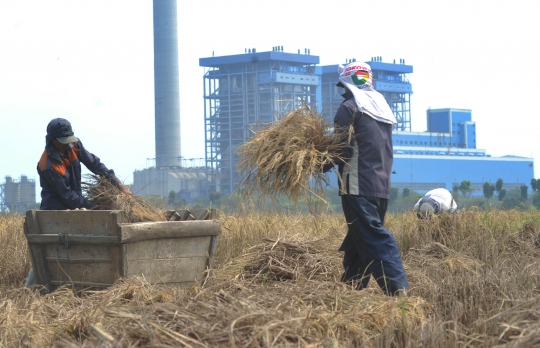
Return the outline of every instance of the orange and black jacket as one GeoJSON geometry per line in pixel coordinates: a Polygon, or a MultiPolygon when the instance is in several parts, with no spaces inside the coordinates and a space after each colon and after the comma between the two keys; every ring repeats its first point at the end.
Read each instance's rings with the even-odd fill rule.
{"type": "Polygon", "coordinates": [[[38,164],[37,170],[40,177],[41,193],[41,204],[40,209],[45,210],[60,210],[80,208],[92,208],[94,203],[85,198],[82,194],[81,183],[81,161],[93,174],[103,175],[116,184],[120,182],[112,169],[108,169],[100,160],[97,156],[87,151],[80,140],[78,142],[70,144],[70,148],[65,154],[61,154],[61,163],[52,158],[47,150],[44,151],[38,164]]]}

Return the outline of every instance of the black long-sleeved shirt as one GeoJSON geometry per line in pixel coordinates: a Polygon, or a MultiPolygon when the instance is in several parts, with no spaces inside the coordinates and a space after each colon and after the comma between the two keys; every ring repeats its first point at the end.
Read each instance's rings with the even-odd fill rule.
{"type": "Polygon", "coordinates": [[[369,196],[388,199],[390,195],[391,179],[390,179],[393,161],[392,130],[392,125],[377,121],[365,113],[357,112],[357,106],[352,92],[349,91],[343,94],[344,100],[337,111],[334,119],[334,132],[339,132],[344,143],[348,142],[349,127],[352,123],[354,130],[354,136],[348,144],[342,151],[341,156],[345,161],[337,161],[339,172],[342,178],[344,187],[340,184],[340,195],[345,194],[369,196]]]}

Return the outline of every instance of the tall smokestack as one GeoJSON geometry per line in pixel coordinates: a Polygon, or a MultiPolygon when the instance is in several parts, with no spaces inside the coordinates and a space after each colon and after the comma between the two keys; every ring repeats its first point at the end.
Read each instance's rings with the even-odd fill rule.
{"type": "Polygon", "coordinates": [[[155,104],[155,133],[156,167],[162,167],[179,166],[181,153],[180,130],[179,89],[178,49],[177,28],[177,0],[153,0],[154,57],[155,104]]]}

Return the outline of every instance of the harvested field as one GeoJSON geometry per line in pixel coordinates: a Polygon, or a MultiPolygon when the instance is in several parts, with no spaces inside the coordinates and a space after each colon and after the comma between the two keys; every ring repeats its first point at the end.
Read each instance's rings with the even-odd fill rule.
{"type": "Polygon", "coordinates": [[[535,243],[540,231],[539,212],[495,211],[466,211],[454,216],[446,216],[429,221],[418,220],[414,214],[388,215],[386,226],[395,233],[412,287],[407,298],[386,298],[374,282],[365,291],[358,291],[338,281],[341,274],[341,254],[336,251],[347,229],[341,214],[303,215],[262,214],[254,212],[235,215],[222,215],[223,228],[215,268],[200,287],[184,289],[147,284],[143,278],[121,280],[107,290],[76,293],[65,286],[47,295],[21,287],[29,267],[21,215],[0,215],[0,347],[220,347],[532,347],[540,345],[540,250],[535,243]]]}

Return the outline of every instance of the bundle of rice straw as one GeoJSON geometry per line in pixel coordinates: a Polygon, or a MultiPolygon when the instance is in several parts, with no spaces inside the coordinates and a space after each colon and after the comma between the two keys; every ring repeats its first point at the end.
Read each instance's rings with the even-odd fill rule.
{"type": "Polygon", "coordinates": [[[96,175],[90,174],[85,177],[89,181],[82,183],[84,192],[85,191],[87,198],[105,210],[120,210],[124,212],[124,217],[127,222],[166,221],[164,210],[141,197],[122,194],[118,187],[112,183],[107,178],[96,175]]]}
{"type": "Polygon", "coordinates": [[[262,196],[267,195],[273,197],[283,194],[295,202],[311,193],[319,197],[324,193],[323,186],[325,177],[322,171],[324,164],[334,162],[340,148],[344,146],[338,141],[338,137],[329,133],[330,127],[317,111],[305,104],[300,107],[287,113],[281,120],[262,129],[254,134],[253,138],[240,146],[238,150],[239,156],[238,169],[243,179],[239,187],[245,196],[251,196],[258,191],[262,196]]]}
{"type": "Polygon", "coordinates": [[[325,242],[322,240],[316,240],[307,242],[300,240],[273,240],[269,238],[264,238],[261,244],[253,247],[247,252],[254,251],[252,254],[247,254],[252,257],[244,268],[251,277],[261,277],[266,280],[297,280],[303,277],[307,279],[317,279],[321,281],[336,281],[335,276],[341,274],[341,265],[337,262],[333,262],[335,258],[335,252],[328,255],[321,246],[325,242]],[[339,267],[335,267],[336,263],[339,267]]]}

